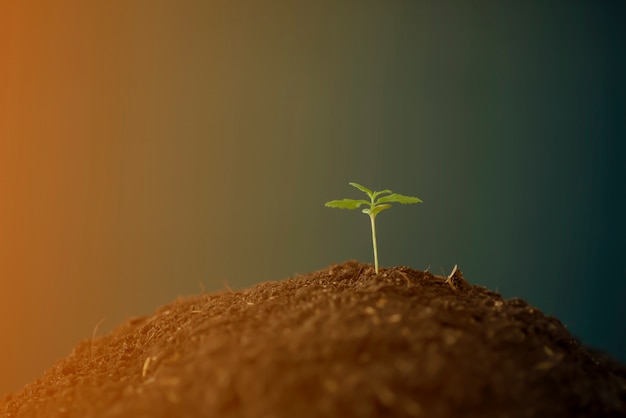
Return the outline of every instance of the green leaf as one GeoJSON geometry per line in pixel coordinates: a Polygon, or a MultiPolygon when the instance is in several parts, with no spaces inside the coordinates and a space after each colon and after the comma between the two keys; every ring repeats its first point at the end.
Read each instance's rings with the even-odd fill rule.
{"type": "Polygon", "coordinates": [[[377,197],[382,194],[387,194],[394,193],[390,190],[386,190],[388,189],[382,191],[378,191],[374,192],[371,198],[375,200],[376,200],[377,197]]]}
{"type": "Polygon", "coordinates": [[[403,195],[396,193],[390,194],[392,195],[381,197],[375,204],[382,203],[396,203],[407,204],[422,203],[422,200],[416,197],[412,197],[403,195]]]}
{"type": "Polygon", "coordinates": [[[383,205],[379,205],[375,206],[372,208],[367,208],[362,210],[362,212],[371,216],[375,216],[380,212],[386,209],[392,208],[391,207],[391,205],[387,204],[383,205]]]}
{"type": "Polygon", "coordinates": [[[367,188],[357,183],[351,182],[348,184],[354,187],[367,194],[371,197],[372,196],[374,192],[367,188]]]}
{"type": "Polygon", "coordinates": [[[326,208],[327,207],[343,209],[355,209],[359,208],[362,204],[370,205],[370,202],[364,200],[344,199],[339,200],[333,200],[325,203],[326,208]]]}

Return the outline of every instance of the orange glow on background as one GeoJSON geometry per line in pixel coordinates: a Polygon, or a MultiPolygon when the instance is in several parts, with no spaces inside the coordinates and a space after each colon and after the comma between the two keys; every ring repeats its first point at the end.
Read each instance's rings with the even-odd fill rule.
{"type": "Polygon", "coordinates": [[[626,66],[620,37],[626,5],[582,2],[563,7],[555,2],[473,4],[464,1],[452,7],[446,2],[317,1],[310,4],[283,1],[40,1],[0,1],[0,397],[33,380],[95,331],[101,336],[130,316],[144,315],[180,296],[229,287],[237,289],[265,280],[279,280],[350,259],[372,262],[368,218],[323,207],[325,201],[350,196],[349,180],[380,190],[387,188],[424,199],[419,208],[397,208],[376,218],[381,266],[404,265],[443,274],[458,264],[469,281],[500,291],[506,297],[519,297],[559,318],[582,340],[619,356],[626,352],[626,284],[620,240],[624,233],[624,108],[626,66]]]}

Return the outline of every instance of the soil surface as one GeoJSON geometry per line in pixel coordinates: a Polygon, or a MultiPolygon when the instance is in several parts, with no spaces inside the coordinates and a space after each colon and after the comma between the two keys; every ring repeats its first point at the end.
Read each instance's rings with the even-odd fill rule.
{"type": "Polygon", "coordinates": [[[130,320],[106,336],[80,342],[69,357],[58,362],[39,379],[0,402],[0,417],[276,417],[626,417],[626,367],[605,356],[582,347],[557,318],[549,317],[520,299],[505,300],[493,291],[467,283],[458,269],[451,279],[403,267],[383,269],[376,275],[371,265],[349,262],[283,281],[262,283],[244,291],[207,294],[181,299],[158,309],[153,315],[130,320]]]}

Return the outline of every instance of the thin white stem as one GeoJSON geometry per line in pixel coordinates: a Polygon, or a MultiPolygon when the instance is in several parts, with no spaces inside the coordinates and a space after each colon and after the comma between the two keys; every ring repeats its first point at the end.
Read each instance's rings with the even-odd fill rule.
{"type": "Polygon", "coordinates": [[[375,219],[375,215],[370,215],[371,222],[372,236],[373,250],[374,254],[375,268],[375,273],[378,274],[378,261],[377,242],[376,238],[375,219]]]}

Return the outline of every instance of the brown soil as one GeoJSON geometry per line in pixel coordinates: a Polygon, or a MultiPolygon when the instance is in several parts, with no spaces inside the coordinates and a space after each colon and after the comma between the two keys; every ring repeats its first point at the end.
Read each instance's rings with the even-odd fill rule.
{"type": "Polygon", "coordinates": [[[519,299],[504,300],[498,293],[466,283],[459,270],[452,280],[403,267],[382,269],[377,276],[370,265],[349,262],[284,281],[263,283],[245,291],[208,294],[182,299],[159,309],[153,315],[128,321],[109,335],[79,343],[69,357],[58,362],[38,380],[1,402],[0,415],[11,417],[468,417],[626,417],[626,367],[580,346],[560,322],[519,299]]]}

